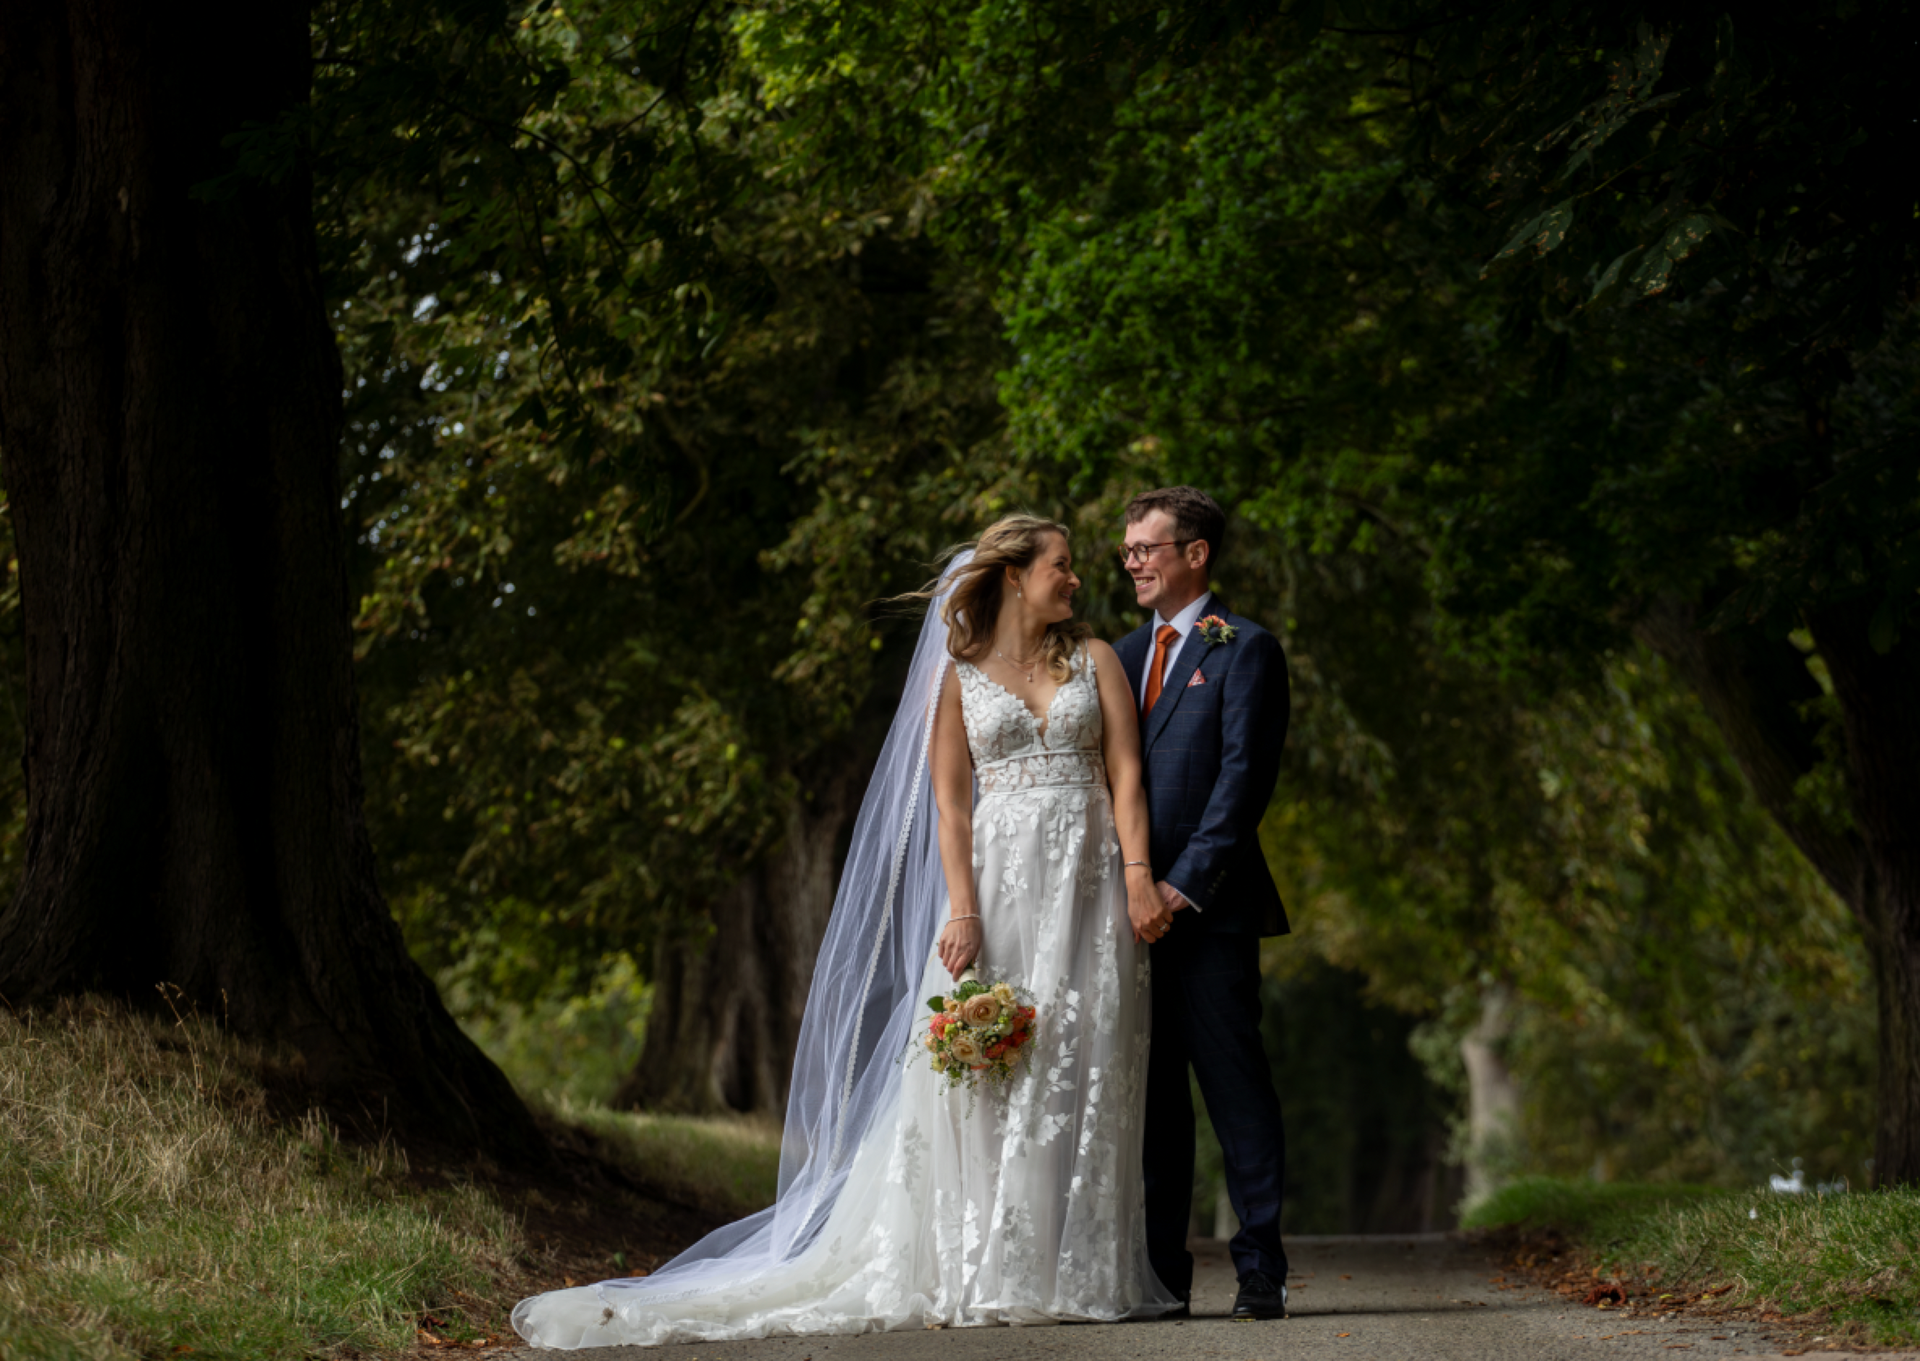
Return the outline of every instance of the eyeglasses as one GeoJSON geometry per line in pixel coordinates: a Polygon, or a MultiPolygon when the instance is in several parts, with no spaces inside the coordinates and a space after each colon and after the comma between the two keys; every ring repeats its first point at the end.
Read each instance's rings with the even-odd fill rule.
{"type": "Polygon", "coordinates": [[[1144,563],[1151,555],[1153,551],[1161,547],[1172,546],[1182,547],[1199,540],[1195,539],[1181,539],[1154,543],[1122,545],[1116,549],[1123,566],[1131,566],[1137,563],[1144,563]]]}

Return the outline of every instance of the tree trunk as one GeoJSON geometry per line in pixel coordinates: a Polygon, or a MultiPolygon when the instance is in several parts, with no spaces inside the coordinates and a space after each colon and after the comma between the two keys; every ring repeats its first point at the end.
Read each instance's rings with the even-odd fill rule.
{"type": "Polygon", "coordinates": [[[27,673],[25,861],[15,897],[0,916],[0,993],[15,1005],[91,988],[149,1001],[164,982],[242,1032],[292,1041],[323,1098],[447,1143],[532,1153],[543,1145],[505,1077],[462,1035],[405,949],[378,887],[364,816],[337,468],[342,378],[319,286],[309,180],[298,160],[240,179],[222,140],[250,123],[273,124],[308,98],[308,8],[275,0],[196,7],[190,18],[137,0],[73,0],[11,7],[0,50],[0,459],[18,548],[27,673]]]}
{"type": "Polygon", "coordinates": [[[732,1111],[783,1117],[799,1023],[837,887],[844,836],[858,810],[872,759],[819,760],[814,768],[837,766],[841,773],[814,787],[812,799],[791,805],[781,843],[710,906],[711,932],[668,931],[654,945],[651,973],[655,990],[641,1057],[614,1097],[614,1106],[697,1114],[732,1111]]]}
{"type": "Polygon", "coordinates": [[[1920,639],[1911,628],[1888,653],[1876,653],[1867,642],[1871,600],[1826,608],[1809,620],[1818,656],[1825,665],[1842,717],[1845,808],[1825,809],[1799,783],[1820,764],[1819,728],[1811,709],[1824,693],[1796,647],[1748,627],[1706,632],[1694,605],[1669,601],[1650,612],[1639,632],[1695,690],[1723,733],[1760,801],[1855,915],[1873,967],[1877,998],[1879,1075],[1874,1180],[1877,1185],[1920,1183],[1920,773],[1920,639]]]}
{"type": "Polygon", "coordinates": [[[1483,991],[1481,1016],[1474,1028],[1461,1038],[1460,1048],[1468,1079],[1468,1143],[1466,1165],[1466,1202],[1472,1206],[1490,1197],[1516,1165],[1520,1098],[1504,1053],[1511,1030],[1511,990],[1502,984],[1492,984],[1483,991]]]}
{"type": "Polygon", "coordinates": [[[1920,639],[1912,626],[1887,654],[1876,653],[1867,641],[1873,601],[1862,601],[1824,612],[1812,621],[1812,630],[1842,711],[1851,820],[1862,849],[1855,908],[1874,970],[1878,1008],[1878,1084],[1874,1176],[1875,1185],[1920,1184],[1920,639]]]}

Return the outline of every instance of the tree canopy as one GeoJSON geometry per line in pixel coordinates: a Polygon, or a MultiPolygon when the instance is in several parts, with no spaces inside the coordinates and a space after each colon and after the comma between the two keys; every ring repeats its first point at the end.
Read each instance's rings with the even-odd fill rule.
{"type": "Polygon", "coordinates": [[[1862,1092],[1878,1068],[1878,1175],[1920,1176],[1920,939],[1911,928],[1920,641],[1920,456],[1915,453],[1914,192],[1902,176],[1898,5],[1829,2],[1790,14],[1682,6],[1362,4],[706,3],[336,3],[316,10],[311,106],[235,133],[236,176],[270,177],[311,161],[323,281],[346,375],[341,471],[374,846],[414,955],[482,1009],[582,993],[610,962],[664,979],[807,837],[833,839],[914,628],[874,603],[924,579],[940,549],[1017,506],[1075,525],[1087,618],[1109,637],[1139,621],[1121,573],[1102,556],[1128,493],[1180,480],[1214,491],[1233,517],[1221,589],[1284,639],[1296,682],[1295,738],[1264,837],[1311,954],[1365,974],[1372,995],[1422,1018],[1422,1058],[1455,1081],[1459,1040],[1506,1006],[1505,1051],[1524,1077],[1526,1158],[1564,1170],[1608,1160],[1688,1176],[1747,1175],[1801,1153],[1824,1175],[1858,1172],[1868,1148],[1862,1092]]]}

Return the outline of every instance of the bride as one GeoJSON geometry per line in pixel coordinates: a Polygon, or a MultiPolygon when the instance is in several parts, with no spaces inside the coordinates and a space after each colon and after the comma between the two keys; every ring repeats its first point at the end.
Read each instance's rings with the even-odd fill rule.
{"type": "Polygon", "coordinates": [[[707,1237],[651,1276],[547,1293],[522,1301],[512,1313],[515,1329],[535,1346],[572,1348],[916,1328],[1120,1319],[1164,1314],[1179,1304],[1151,1272],[1145,1250],[1141,1136],[1149,1024],[1147,956],[1139,944],[1164,932],[1166,913],[1151,879],[1136,705],[1114,651],[1070,620],[1077,581],[1064,526],[1018,514],[997,522],[924,593],[930,605],[899,709],[861,810],[801,1024],[774,1206],[707,1237]],[[947,1092],[918,1045],[930,998],[971,966],[1026,993],[1038,1011],[1029,1063],[1006,1087],[947,1092]]]}

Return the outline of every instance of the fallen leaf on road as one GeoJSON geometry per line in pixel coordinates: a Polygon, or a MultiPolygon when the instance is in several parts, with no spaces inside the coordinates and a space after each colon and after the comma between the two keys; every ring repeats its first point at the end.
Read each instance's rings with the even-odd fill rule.
{"type": "Polygon", "coordinates": [[[490,1335],[486,1338],[472,1341],[462,1341],[438,1337],[420,1328],[417,1332],[417,1339],[422,1345],[438,1348],[450,1348],[458,1350],[481,1350],[498,1343],[498,1335],[490,1335]]]}
{"type": "Polygon", "coordinates": [[[1353,1279],[1352,1274],[1342,1274],[1340,1279],[1345,1280],[1349,1280],[1353,1279]]]}
{"type": "Polygon", "coordinates": [[[1334,1335],[1338,1338],[1346,1338],[1351,1337],[1351,1333],[1343,1333],[1345,1332],[1334,1335]]]}
{"type": "Polygon", "coordinates": [[[1603,1282],[1593,1286],[1585,1298],[1585,1304],[1598,1305],[1609,1303],[1626,1304],[1628,1296],[1626,1290],[1618,1282],[1603,1282]]]}

